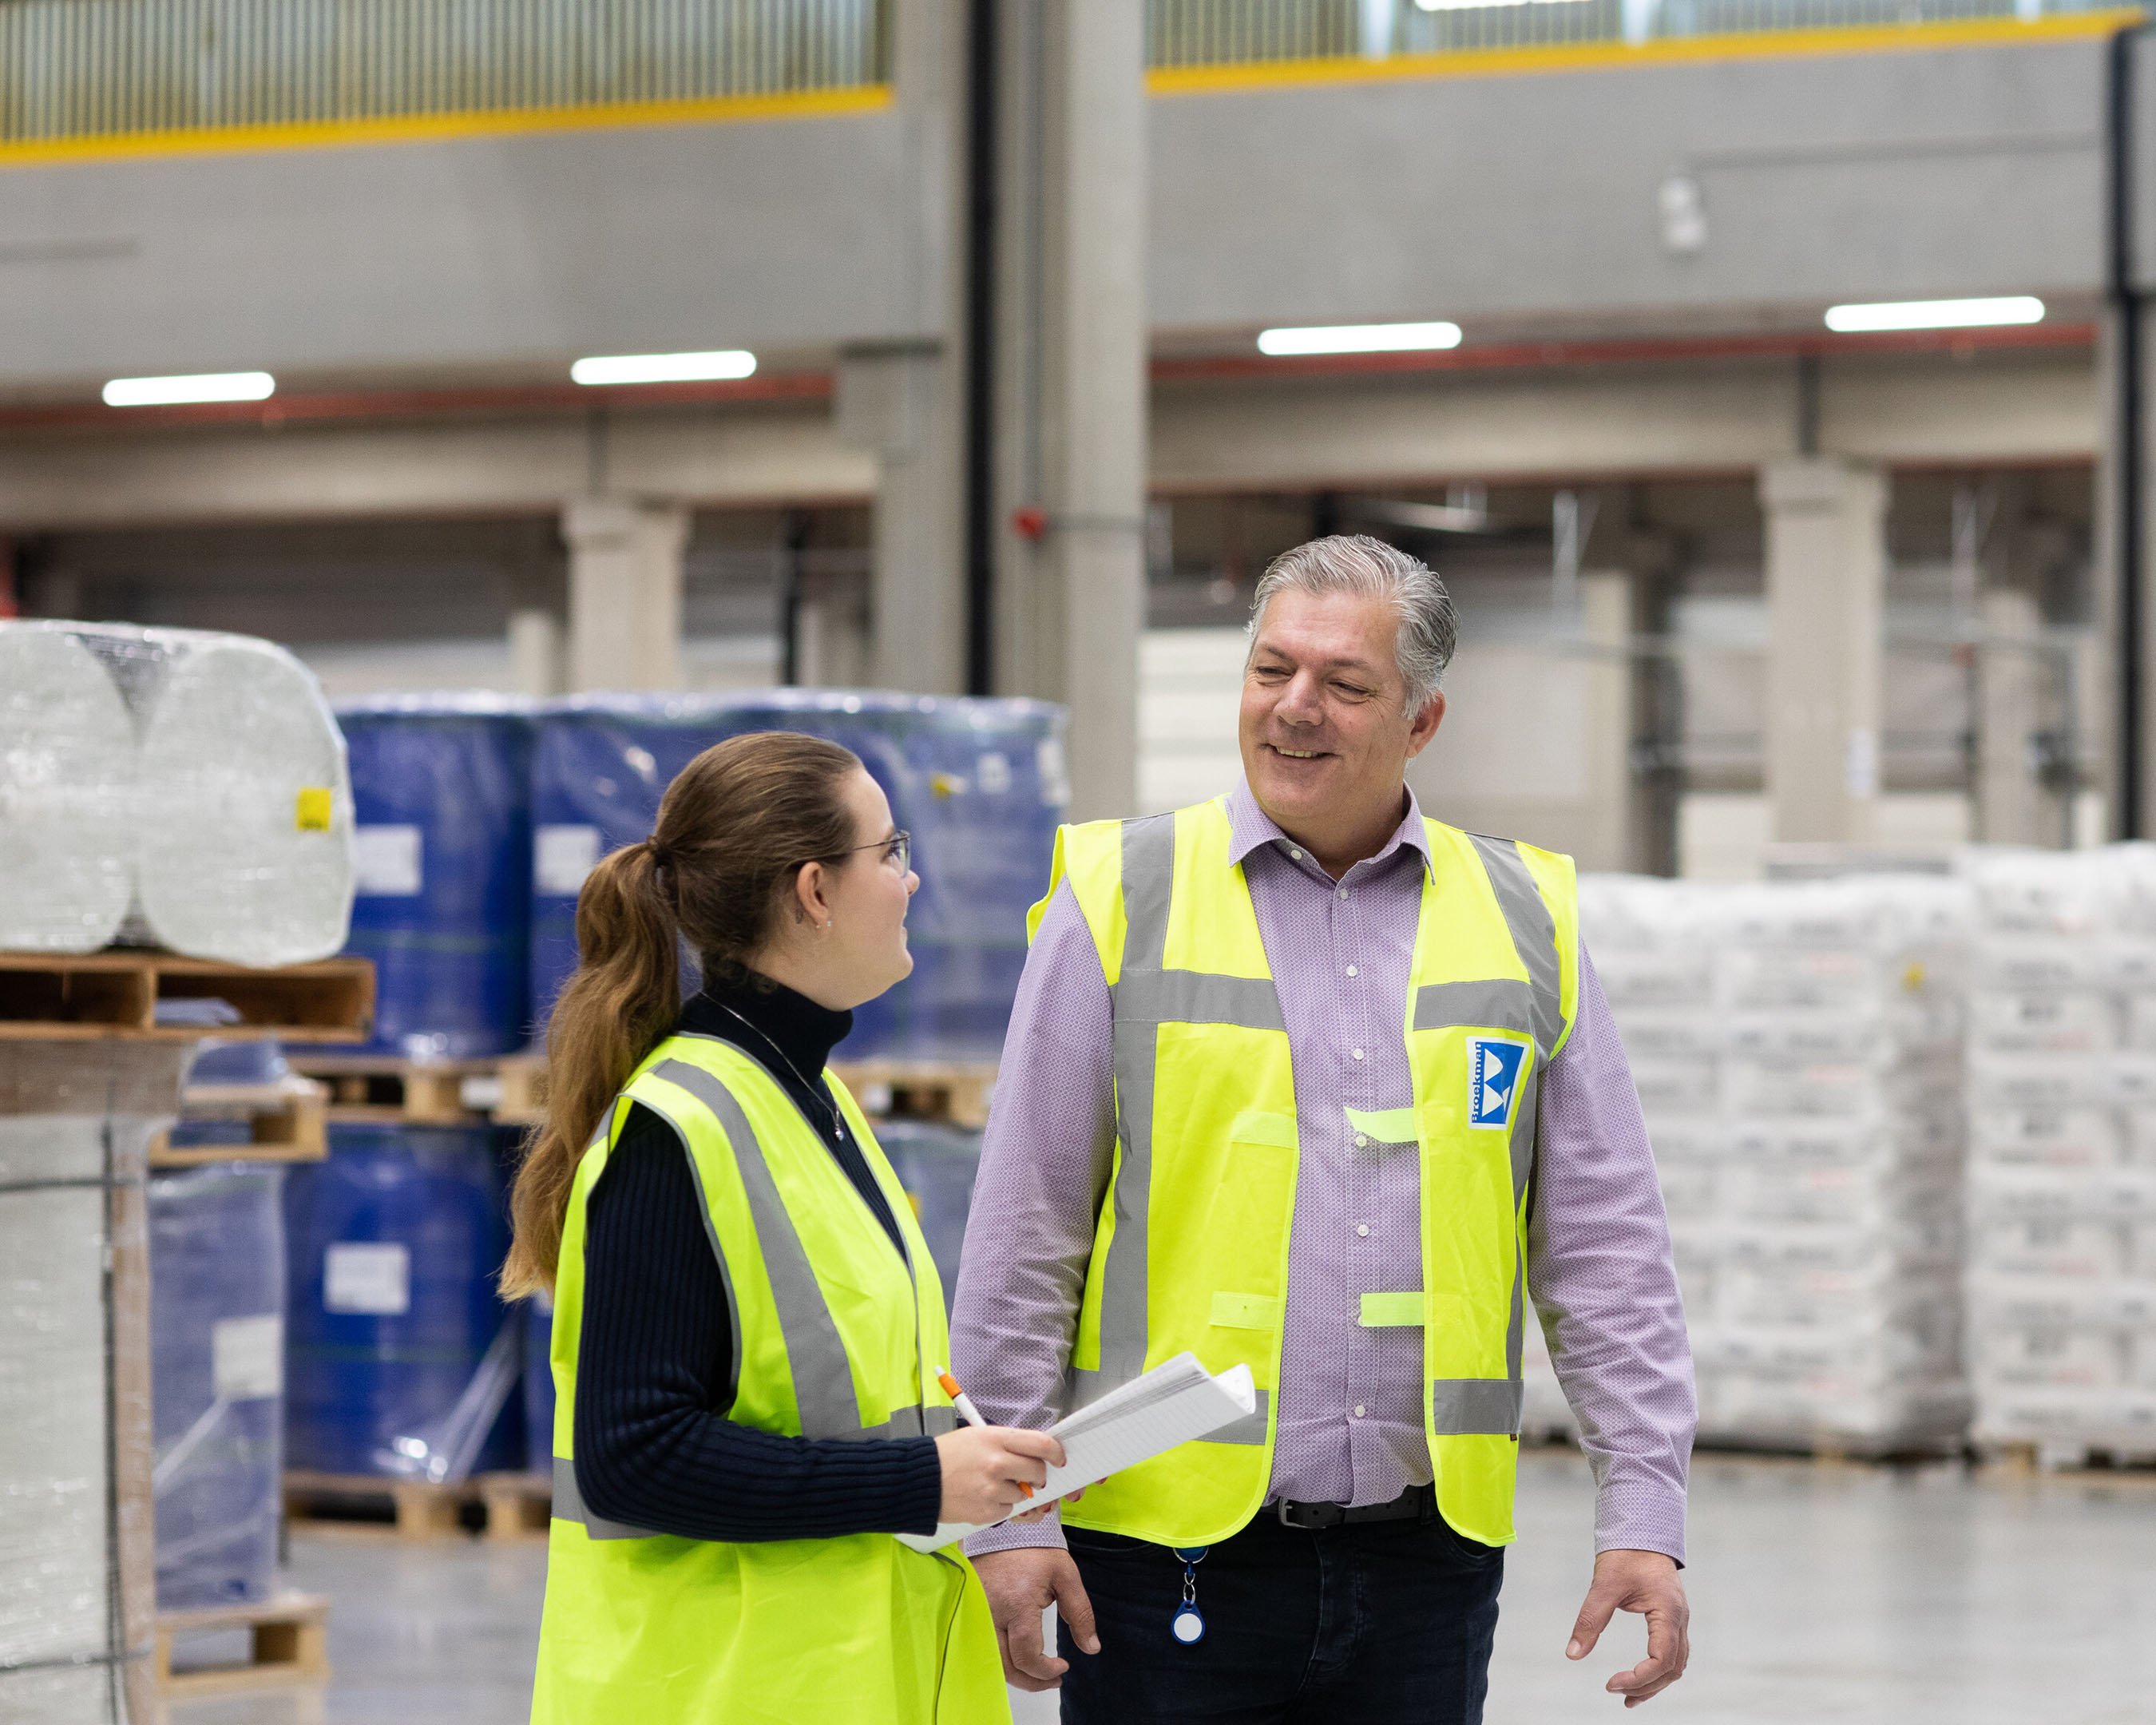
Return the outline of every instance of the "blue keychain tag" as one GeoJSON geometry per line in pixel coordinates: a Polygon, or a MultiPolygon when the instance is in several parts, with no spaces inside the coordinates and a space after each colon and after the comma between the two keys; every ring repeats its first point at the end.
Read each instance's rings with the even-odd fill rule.
{"type": "Polygon", "coordinates": [[[1171,1618],[1171,1633],[1178,1642],[1187,1645],[1202,1640],[1206,1630],[1205,1622],[1195,1603],[1195,1567],[1207,1554],[1209,1548],[1173,1548],[1173,1554],[1184,1563],[1182,1602],[1171,1618]]]}

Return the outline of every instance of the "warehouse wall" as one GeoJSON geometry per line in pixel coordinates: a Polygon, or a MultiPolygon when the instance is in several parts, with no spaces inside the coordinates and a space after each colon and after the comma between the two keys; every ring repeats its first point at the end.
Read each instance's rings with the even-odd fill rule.
{"type": "MultiPolygon", "coordinates": [[[[2025,44],[1678,62],[1473,77],[1404,77],[1156,96],[1151,102],[1151,319],[1166,329],[1222,329],[1285,320],[1496,311],[1522,317],[1710,309],[1731,327],[1751,326],[1764,307],[1851,295],[2097,288],[2102,269],[2102,41],[2035,39],[2025,44]],[[1676,253],[1662,244],[1656,200],[1672,176],[1697,183],[1708,219],[1703,249],[1676,253]]],[[[745,345],[767,352],[935,334],[952,243],[931,120],[900,106],[778,121],[617,128],[341,147],[187,154],[0,168],[0,385],[70,385],[118,373],[264,365],[277,371],[557,366],[578,353],[745,345]]]]}
{"type": "Polygon", "coordinates": [[[1726,305],[1733,317],[1761,303],[2096,286],[2101,280],[2102,42],[2089,41],[1652,64],[1589,71],[1316,84],[1156,100],[1154,104],[1153,316],[1163,326],[1475,312],[1579,312],[1619,307],[1726,305]],[[1672,176],[1697,183],[1707,218],[1705,247],[1680,253],[1662,244],[1657,198],[1672,176]]]}

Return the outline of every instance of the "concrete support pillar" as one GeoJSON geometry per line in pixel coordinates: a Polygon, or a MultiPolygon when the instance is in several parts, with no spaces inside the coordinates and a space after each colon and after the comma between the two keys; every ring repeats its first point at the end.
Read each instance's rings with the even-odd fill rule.
{"type": "Polygon", "coordinates": [[[684,552],[690,528],[690,511],[682,506],[600,497],[573,501],[563,511],[562,529],[569,552],[568,684],[572,690],[664,691],[680,687],[684,552]]]}
{"type": "Polygon", "coordinates": [[[963,693],[966,685],[965,424],[965,265],[967,0],[909,0],[892,9],[892,74],[901,114],[911,211],[901,228],[902,327],[916,332],[901,340],[842,349],[838,372],[835,417],[841,441],[878,457],[868,640],[839,652],[830,615],[814,624],[820,642],[796,639],[802,681],[812,681],[810,660],[834,672],[843,661],[860,663],[852,680],[925,693],[963,693]]]}
{"type": "Polygon", "coordinates": [[[1864,842],[1872,836],[1872,814],[1880,788],[1886,480],[1878,472],[1831,457],[1800,456],[1773,462],[1762,470],[1759,493],[1766,515],[1766,583],[1769,626],[1764,773],[1774,840],[1864,842]]]}
{"type": "Polygon", "coordinates": [[[1068,703],[1073,819],[1110,818],[1137,812],[1137,644],[1144,622],[1147,324],[1145,297],[1146,151],[1143,0],[1008,0],[999,14],[1004,71],[998,180],[998,321],[995,375],[998,426],[996,680],[1001,691],[1068,703]]]}
{"type": "MultiPolygon", "coordinates": [[[[933,694],[962,694],[965,686],[966,598],[963,535],[963,403],[957,366],[944,343],[926,340],[843,350],[839,367],[836,413],[841,441],[875,453],[878,463],[870,599],[872,634],[866,675],[877,686],[933,694]]],[[[804,657],[801,680],[813,683],[804,657]]]]}

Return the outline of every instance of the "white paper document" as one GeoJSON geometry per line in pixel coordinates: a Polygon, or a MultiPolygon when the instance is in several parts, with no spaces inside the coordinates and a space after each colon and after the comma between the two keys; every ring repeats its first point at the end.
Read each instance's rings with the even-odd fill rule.
{"type": "MultiPolygon", "coordinates": [[[[1199,1439],[1255,1412],[1256,1396],[1250,1368],[1240,1364],[1215,1377],[1194,1355],[1185,1351],[1069,1415],[1049,1430],[1066,1450],[1066,1466],[1048,1469],[1045,1486],[1036,1488],[1034,1499],[1014,1507],[1013,1515],[1046,1504],[1192,1440],[1199,1439]]],[[[980,1524],[942,1523],[932,1536],[900,1533],[895,1537],[915,1550],[928,1553],[999,1522],[980,1524]]]]}

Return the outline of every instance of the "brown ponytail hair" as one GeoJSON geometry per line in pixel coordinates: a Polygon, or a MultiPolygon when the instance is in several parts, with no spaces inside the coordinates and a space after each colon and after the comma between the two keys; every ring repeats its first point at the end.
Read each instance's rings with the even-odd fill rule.
{"type": "Polygon", "coordinates": [[[576,1168],[624,1083],[678,1021],[680,1003],[679,942],[699,953],[706,977],[737,983],[750,975],[748,960],[767,940],[801,865],[812,860],[840,865],[858,840],[844,798],[844,784],[862,763],[835,742],[778,731],[734,737],[699,754],[667,788],[652,838],[612,852],[588,876],[578,896],[576,925],[580,963],[559,994],[548,1025],[547,1117],[529,1141],[511,1197],[514,1238],[500,1281],[511,1299],[552,1291],[576,1168]]]}

